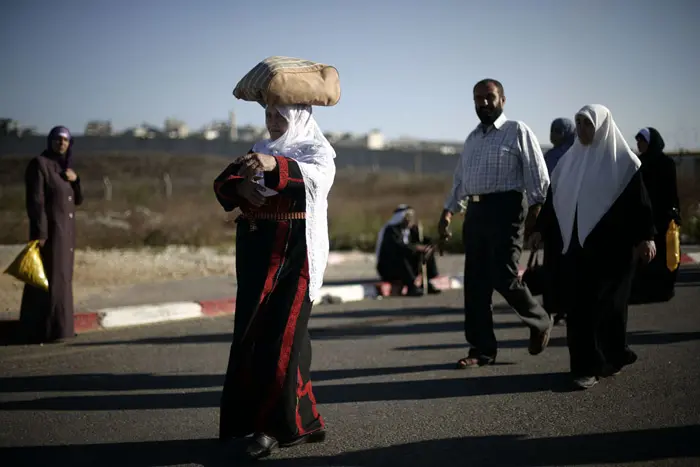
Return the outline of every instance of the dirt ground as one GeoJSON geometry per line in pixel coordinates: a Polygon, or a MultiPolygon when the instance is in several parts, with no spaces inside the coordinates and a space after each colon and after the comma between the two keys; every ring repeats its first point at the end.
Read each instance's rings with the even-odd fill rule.
{"type": "MultiPolygon", "coordinates": [[[[92,294],[102,288],[107,287],[157,282],[196,277],[233,274],[234,258],[232,249],[168,247],[156,249],[124,250],[80,250],[76,252],[74,284],[75,301],[92,294]]],[[[20,282],[8,275],[2,274],[0,278],[0,312],[16,308],[20,300],[23,286],[20,282]]],[[[22,246],[0,246],[0,266],[3,271],[21,250],[22,246]]]]}
{"type": "MultiPolygon", "coordinates": [[[[235,274],[235,257],[233,248],[198,248],[182,246],[171,246],[163,248],[147,248],[127,250],[76,250],[74,281],[74,294],[76,303],[105,289],[138,284],[150,284],[175,280],[213,276],[227,276],[235,274]]],[[[0,312],[18,309],[24,284],[6,274],[0,274],[0,312]]],[[[371,261],[371,255],[355,252],[333,253],[329,259],[329,269],[336,269],[339,262],[350,262],[359,263],[371,261]]],[[[21,250],[23,245],[0,245],[0,270],[3,272],[21,250]]]]}

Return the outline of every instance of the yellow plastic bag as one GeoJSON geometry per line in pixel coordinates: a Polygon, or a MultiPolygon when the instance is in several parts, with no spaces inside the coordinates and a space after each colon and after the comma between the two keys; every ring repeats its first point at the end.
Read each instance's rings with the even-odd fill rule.
{"type": "Polygon", "coordinates": [[[673,220],[671,220],[666,233],[666,265],[669,271],[673,272],[680,266],[680,229],[677,223],[673,220]]]}
{"type": "Polygon", "coordinates": [[[32,286],[48,291],[49,284],[46,276],[42,259],[41,260],[39,241],[35,240],[28,243],[27,245],[5,271],[5,274],[10,275],[23,282],[32,286]]]}

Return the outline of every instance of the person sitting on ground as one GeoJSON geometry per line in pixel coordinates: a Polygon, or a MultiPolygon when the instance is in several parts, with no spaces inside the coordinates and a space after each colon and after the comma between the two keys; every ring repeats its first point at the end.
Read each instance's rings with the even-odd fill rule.
{"type": "Polygon", "coordinates": [[[437,294],[441,292],[429,281],[438,276],[437,267],[434,254],[435,247],[429,238],[423,238],[420,226],[415,220],[415,211],[409,206],[400,204],[394,212],[393,216],[381,229],[378,236],[376,247],[377,272],[383,281],[392,282],[398,282],[407,287],[407,296],[423,296],[423,289],[415,284],[424,262],[426,266],[425,271],[428,284],[428,293],[437,294]]]}

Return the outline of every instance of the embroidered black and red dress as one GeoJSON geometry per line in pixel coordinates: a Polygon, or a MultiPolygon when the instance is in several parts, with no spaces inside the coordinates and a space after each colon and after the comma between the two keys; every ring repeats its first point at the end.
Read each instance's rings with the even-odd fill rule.
{"type": "Polygon", "coordinates": [[[284,443],[324,428],[324,423],[317,410],[310,379],[311,349],[308,326],[312,305],[309,295],[309,265],[306,240],[306,204],[304,180],[297,161],[277,155],[277,169],[264,175],[265,186],[273,189],[279,193],[267,198],[265,204],[257,209],[237,195],[236,185],[244,179],[236,175],[239,165],[233,163],[216,178],[214,185],[217,200],[227,212],[239,207],[243,213],[237,221],[236,252],[237,296],[233,339],[221,401],[219,436],[221,440],[243,437],[252,433],[265,433],[284,443]]]}

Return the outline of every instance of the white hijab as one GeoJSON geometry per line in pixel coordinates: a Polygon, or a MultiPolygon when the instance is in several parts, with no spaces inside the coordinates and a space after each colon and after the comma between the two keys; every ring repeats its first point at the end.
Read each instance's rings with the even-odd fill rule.
{"type": "Polygon", "coordinates": [[[389,220],[380,230],[377,239],[375,247],[375,253],[376,261],[379,262],[379,255],[384,238],[384,233],[388,227],[400,224],[406,217],[408,213],[412,211],[410,207],[406,205],[399,205],[389,220]]]}
{"type": "Polygon", "coordinates": [[[306,200],[306,238],[310,277],[309,290],[310,301],[314,302],[318,296],[322,285],[329,254],[329,238],[327,213],[328,205],[327,199],[334,180],[336,170],[334,160],[336,153],[320,129],[312,114],[312,107],[303,105],[276,106],[279,113],[288,121],[288,129],[281,137],[274,141],[267,139],[256,143],[253,148],[254,152],[272,155],[281,155],[295,160],[299,166],[304,181],[306,200]]]}
{"type": "Polygon", "coordinates": [[[641,161],[632,151],[614,121],[609,109],[601,105],[595,104],[584,106],[576,115],[589,119],[595,127],[595,136],[590,146],[584,146],[578,138],[562,158],[552,174],[553,205],[557,216],[563,241],[563,253],[567,252],[572,239],[574,215],[577,215],[577,232],[579,241],[582,246],[587,237],[624,190],[641,165],[641,161]]]}

